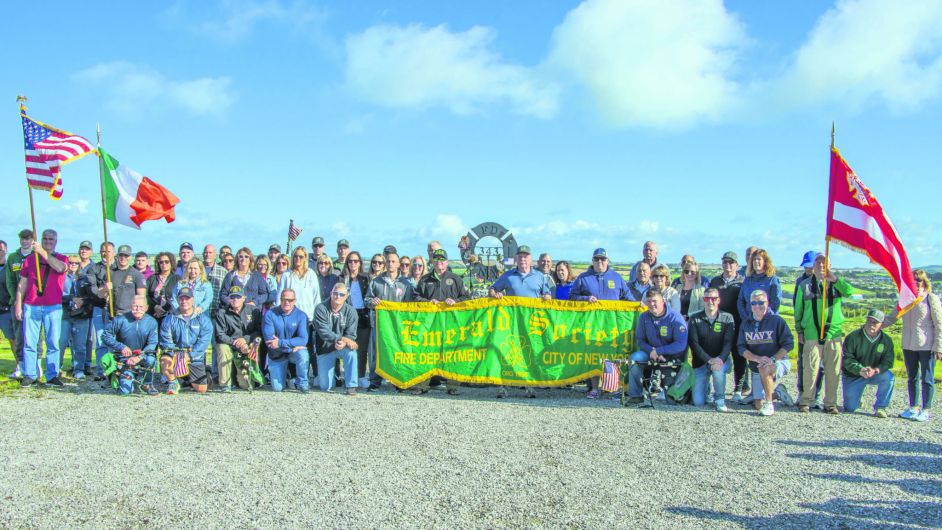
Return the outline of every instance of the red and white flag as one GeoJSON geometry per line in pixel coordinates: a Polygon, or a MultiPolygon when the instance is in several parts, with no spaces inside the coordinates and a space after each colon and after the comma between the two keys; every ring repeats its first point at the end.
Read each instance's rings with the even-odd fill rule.
{"type": "Polygon", "coordinates": [[[837,149],[832,147],[831,152],[829,202],[827,216],[826,237],[865,255],[873,262],[884,268],[897,286],[899,295],[897,308],[901,315],[917,302],[917,291],[910,263],[896,229],[877,200],[842,157],[837,149]]]}

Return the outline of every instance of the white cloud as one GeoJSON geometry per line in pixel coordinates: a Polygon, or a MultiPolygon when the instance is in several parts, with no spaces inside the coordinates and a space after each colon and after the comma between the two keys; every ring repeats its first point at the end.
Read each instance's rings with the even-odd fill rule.
{"type": "Polygon", "coordinates": [[[459,216],[451,214],[441,214],[436,217],[433,232],[436,236],[441,237],[449,241],[453,240],[457,241],[462,236],[468,232],[469,228],[462,220],[459,216]]]}
{"type": "Polygon", "coordinates": [[[912,111],[928,100],[938,98],[942,92],[942,3],[934,1],[911,0],[889,4],[881,0],[848,1],[844,0],[821,16],[798,52],[781,86],[783,97],[800,104],[835,101],[858,107],[877,99],[896,111],[912,111]]]}
{"type": "Polygon", "coordinates": [[[557,109],[557,88],[541,78],[534,70],[505,62],[491,47],[497,35],[493,29],[477,26],[463,32],[452,32],[442,25],[430,28],[419,25],[400,26],[378,25],[346,38],[346,78],[348,85],[366,99],[380,105],[391,107],[419,107],[442,106],[457,114],[467,114],[478,111],[487,104],[507,103],[518,113],[544,118],[552,117],[557,109]]]}
{"type": "Polygon", "coordinates": [[[88,212],[89,201],[84,199],[80,199],[70,203],[63,202],[58,205],[65,210],[69,211],[73,211],[84,214],[88,212]]]}
{"type": "Polygon", "coordinates": [[[587,0],[567,14],[563,22],[555,29],[549,63],[564,70],[586,86],[593,97],[602,118],[613,126],[636,126],[660,128],[682,128],[706,121],[718,121],[737,105],[741,86],[732,78],[737,54],[746,41],[743,25],[723,7],[722,0],[587,0]]]}
{"type": "Polygon", "coordinates": [[[253,34],[259,26],[269,23],[277,24],[280,29],[286,26],[295,30],[305,30],[306,34],[317,39],[323,38],[320,29],[327,15],[321,8],[309,5],[307,1],[299,0],[285,2],[278,0],[220,0],[213,2],[179,0],[162,14],[172,27],[181,27],[201,37],[207,38],[222,44],[231,45],[241,42],[253,34]]]}
{"type": "Polygon", "coordinates": [[[109,101],[111,107],[122,114],[134,116],[147,109],[180,108],[196,115],[220,115],[237,100],[229,77],[207,77],[191,80],[171,80],[152,68],[124,61],[116,61],[107,63],[101,63],[76,73],[72,77],[75,81],[100,90],[109,101]]]}

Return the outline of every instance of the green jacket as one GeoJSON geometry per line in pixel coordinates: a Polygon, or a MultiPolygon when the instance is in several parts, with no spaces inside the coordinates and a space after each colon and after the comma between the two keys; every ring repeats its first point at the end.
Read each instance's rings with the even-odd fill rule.
{"type": "MultiPolygon", "coordinates": [[[[15,304],[17,289],[20,277],[20,272],[23,262],[27,258],[23,256],[18,248],[8,253],[6,265],[4,269],[4,287],[9,293],[11,307],[15,304]]],[[[31,256],[32,252],[26,256],[31,256]]]]}
{"type": "MultiPolygon", "coordinates": [[[[822,306],[822,284],[813,276],[798,285],[795,300],[794,314],[796,331],[804,336],[804,340],[818,340],[822,306]]],[[[827,308],[830,315],[830,322],[825,324],[826,331],[825,340],[843,337],[842,325],[845,320],[842,310],[842,299],[853,294],[853,288],[847,281],[839,277],[835,283],[828,283],[829,301],[827,308]]]]}
{"type": "Polygon", "coordinates": [[[845,375],[859,378],[861,369],[865,367],[878,368],[882,374],[888,371],[893,367],[895,357],[894,344],[889,336],[881,331],[872,343],[862,327],[848,334],[843,343],[843,356],[842,367],[845,375]]]}

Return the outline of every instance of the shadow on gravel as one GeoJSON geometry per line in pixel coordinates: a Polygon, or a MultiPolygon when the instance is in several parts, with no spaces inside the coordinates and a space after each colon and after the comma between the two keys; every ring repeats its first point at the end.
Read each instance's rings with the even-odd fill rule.
{"type": "Polygon", "coordinates": [[[905,452],[912,453],[924,453],[932,455],[942,454],[942,444],[926,442],[911,442],[901,441],[897,442],[881,441],[855,440],[842,439],[814,442],[808,441],[786,440],[775,440],[778,444],[809,448],[815,447],[828,448],[838,448],[867,449],[877,451],[889,451],[899,453],[905,452]]]}
{"type": "Polygon", "coordinates": [[[929,474],[942,475],[942,457],[938,457],[885,454],[859,454],[851,456],[837,456],[812,453],[793,453],[785,456],[819,462],[844,462],[851,464],[862,462],[875,467],[895,470],[908,473],[915,472],[929,474]]]}
{"type": "Polygon", "coordinates": [[[866,487],[874,486],[878,488],[884,485],[891,486],[895,486],[908,493],[922,495],[938,497],[942,497],[942,480],[924,479],[909,478],[905,479],[891,480],[873,479],[854,475],[836,474],[818,474],[813,476],[817,478],[832,480],[864,485],[866,487]]]}
{"type": "Polygon", "coordinates": [[[710,521],[725,522],[708,526],[726,527],[735,524],[748,529],[765,530],[769,528],[852,528],[856,529],[887,528],[905,528],[935,526],[942,518],[942,506],[937,503],[897,501],[891,502],[877,500],[867,501],[848,500],[841,498],[835,498],[821,503],[800,503],[799,507],[810,510],[806,512],[765,516],[752,516],[688,507],[669,507],[665,509],[668,513],[710,521]]]}

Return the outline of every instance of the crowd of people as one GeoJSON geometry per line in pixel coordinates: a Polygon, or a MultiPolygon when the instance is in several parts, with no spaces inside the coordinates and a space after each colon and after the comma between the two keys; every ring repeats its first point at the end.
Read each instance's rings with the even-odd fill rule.
{"type": "MultiPolygon", "coordinates": [[[[466,255],[464,278],[452,272],[447,252],[437,240],[428,243],[426,256],[401,256],[393,244],[372,255],[353,251],[345,238],[337,242],[335,259],[326,253],[323,237],[314,237],[309,251],[301,245],[283,254],[280,245],[272,244],[265,255],[254,255],[250,249],[206,244],[198,257],[191,242],[181,243],[177,253],[160,252],[152,259],[127,245],[101,244],[97,263],[90,240],[81,242],[74,256],[57,253],[57,232],[47,229],[36,242],[30,229],[19,232],[19,248],[9,252],[1,240],[0,328],[16,356],[14,375],[27,388],[44,378],[47,386],[63,386],[62,376],[103,381],[118,367],[114,386],[122,393],[132,392],[136,368],[150,371],[141,388],[147,394],[177,394],[183,385],[201,394],[214,384],[220,392],[257,385],[235,359],[253,359],[273,392],[291,388],[306,394],[313,384],[326,393],[342,386],[347,394],[381,389],[383,381],[376,371],[375,308],[381,301],[455,304],[477,296],[510,296],[580,301],[591,304],[603,300],[641,301],[647,308],[637,321],[637,345],[627,377],[627,402],[643,402],[642,382],[655,365],[688,361],[693,369],[692,404],[726,412],[726,375],[734,375],[731,400],[752,405],[764,417],[775,413],[774,400],[805,413],[815,409],[838,415],[838,386],[843,386],[843,411],[859,410],[866,387],[875,386],[873,415],[886,418],[894,387],[895,343],[881,330],[899,317],[872,308],[862,328],[846,331],[841,301],[853,294],[853,286],[834,273],[826,256],[810,250],[803,256],[793,295],[794,333],[778,313],[784,293],[771,258],[764,249],[749,247],[743,265],[733,250],[721,255],[722,274],[707,279],[693,256],[682,256],[677,278],[659,257],[656,243],[648,241],[626,279],[611,267],[606,249],[594,250],[589,269],[577,275],[570,263],[541,253],[534,267],[530,247],[521,245],[507,270],[483,266],[474,254],[466,255]],[[782,381],[793,368],[788,355],[798,342],[797,401],[782,381]],[[63,367],[65,349],[71,350],[71,367],[63,367]]],[[[930,420],[934,391],[934,364],[942,358],[942,306],[925,271],[916,270],[919,302],[903,315],[902,351],[907,376],[908,406],[898,416],[917,421],[930,420]]],[[[448,395],[459,394],[459,385],[451,381],[426,381],[407,390],[422,395],[435,383],[444,384],[448,395]]],[[[603,394],[598,377],[588,380],[586,398],[598,400],[603,394]]],[[[498,387],[497,398],[506,397],[508,388],[498,387]]],[[[534,388],[526,387],[527,397],[536,397],[534,388]]]]}

